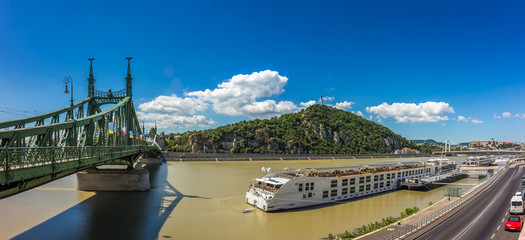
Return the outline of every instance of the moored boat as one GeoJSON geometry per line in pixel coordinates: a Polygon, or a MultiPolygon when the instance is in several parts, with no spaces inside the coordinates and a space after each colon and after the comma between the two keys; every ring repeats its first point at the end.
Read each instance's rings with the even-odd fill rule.
{"type": "Polygon", "coordinates": [[[401,182],[405,182],[410,179],[434,176],[438,173],[440,167],[433,165],[420,162],[412,162],[408,163],[397,163],[380,164],[361,166],[353,166],[301,169],[305,171],[295,172],[273,173],[254,180],[246,194],[246,202],[256,207],[265,211],[272,211],[296,208],[316,205],[357,198],[397,189],[401,187],[401,182]]]}

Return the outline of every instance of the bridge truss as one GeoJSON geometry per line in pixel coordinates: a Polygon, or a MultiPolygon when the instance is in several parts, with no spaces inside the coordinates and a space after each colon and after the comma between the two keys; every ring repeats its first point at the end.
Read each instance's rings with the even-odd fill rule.
{"type": "Polygon", "coordinates": [[[51,179],[72,173],[93,166],[117,159],[132,166],[134,161],[143,153],[148,152],[161,153],[157,144],[153,141],[147,141],[140,127],[132,100],[132,81],[129,58],[128,59],[128,70],[126,78],[126,89],[114,92],[95,90],[94,85],[95,81],[93,74],[92,61],[90,67],[90,74],[88,78],[88,97],[67,107],[54,111],[36,116],[0,123],[0,167],[0,190],[16,186],[20,189],[26,188],[29,181],[44,177],[51,179]],[[113,105],[103,111],[101,107],[107,104],[113,105]]]}

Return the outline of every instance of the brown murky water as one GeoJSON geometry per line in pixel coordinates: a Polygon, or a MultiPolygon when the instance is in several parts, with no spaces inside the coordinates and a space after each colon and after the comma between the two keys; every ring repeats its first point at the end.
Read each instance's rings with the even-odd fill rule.
{"type": "MultiPolygon", "coordinates": [[[[342,203],[273,213],[268,213],[258,210],[242,214],[242,209],[252,207],[244,203],[244,195],[248,188],[249,183],[253,178],[264,176],[261,167],[271,167],[276,173],[286,167],[293,169],[301,168],[358,165],[385,162],[414,161],[426,160],[428,158],[411,159],[322,160],[230,162],[169,162],[159,166],[148,166],[152,188],[151,192],[95,192],[76,191],[76,176],[72,175],[23,193],[0,200],[0,239],[10,239],[180,239],[318,239],[326,236],[330,233],[340,233],[380,219],[389,216],[396,216],[407,207],[425,208],[430,201],[435,202],[443,198],[443,188],[425,192],[401,190],[342,203]]],[[[477,183],[478,179],[464,179],[459,183],[477,183]]]]}

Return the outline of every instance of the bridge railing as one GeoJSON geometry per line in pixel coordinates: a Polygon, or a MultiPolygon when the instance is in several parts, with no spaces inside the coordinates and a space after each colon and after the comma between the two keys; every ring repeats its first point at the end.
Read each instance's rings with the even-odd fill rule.
{"type": "Polygon", "coordinates": [[[47,172],[58,172],[75,168],[78,168],[103,162],[109,160],[132,155],[143,152],[157,150],[158,146],[136,145],[130,146],[102,146],[74,147],[44,147],[36,148],[20,147],[2,148],[0,151],[1,160],[0,158],[0,182],[5,184],[22,180],[33,177],[38,177],[43,175],[47,172]],[[47,169],[42,172],[42,168],[47,169]]]}

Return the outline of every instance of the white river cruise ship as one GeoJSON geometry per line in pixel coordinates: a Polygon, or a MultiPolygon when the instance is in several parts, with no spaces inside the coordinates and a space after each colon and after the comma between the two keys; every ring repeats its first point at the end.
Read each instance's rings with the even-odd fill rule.
{"type": "Polygon", "coordinates": [[[275,211],[309,206],[351,199],[393,190],[400,188],[400,183],[413,178],[420,178],[432,176],[439,174],[439,166],[429,163],[415,162],[405,163],[394,163],[359,166],[352,166],[321,168],[300,169],[296,172],[273,173],[256,179],[252,182],[249,190],[246,194],[246,202],[264,211],[275,211]]]}

